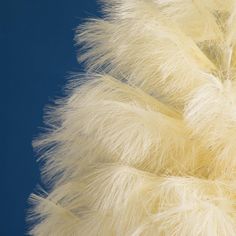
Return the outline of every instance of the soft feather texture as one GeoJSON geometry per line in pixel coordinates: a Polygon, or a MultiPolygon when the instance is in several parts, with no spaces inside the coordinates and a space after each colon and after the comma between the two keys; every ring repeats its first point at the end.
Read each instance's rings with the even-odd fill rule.
{"type": "Polygon", "coordinates": [[[104,19],[91,19],[78,28],[75,39],[80,48],[78,59],[83,62],[88,73],[82,77],[74,76],[67,88],[67,97],[58,100],[54,106],[50,107],[45,119],[47,130],[34,141],[34,146],[43,162],[42,175],[46,190],[31,196],[32,207],[29,214],[29,221],[33,222],[29,234],[37,236],[160,236],[236,236],[236,186],[234,180],[236,176],[236,49],[236,0],[194,0],[102,0],[104,19]]]}

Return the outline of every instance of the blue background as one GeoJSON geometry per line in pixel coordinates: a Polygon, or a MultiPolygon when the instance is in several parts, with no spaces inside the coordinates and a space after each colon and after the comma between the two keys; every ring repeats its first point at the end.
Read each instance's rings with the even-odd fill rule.
{"type": "Polygon", "coordinates": [[[56,97],[62,95],[62,87],[66,82],[69,72],[83,71],[81,67],[76,60],[76,50],[73,39],[75,27],[81,23],[87,17],[98,16],[98,6],[95,0],[72,0],[68,1],[56,0],[9,0],[0,2],[0,18],[1,59],[0,63],[1,67],[1,73],[0,77],[1,81],[1,142],[0,171],[1,190],[0,236],[18,236],[25,235],[26,230],[25,217],[27,206],[27,200],[31,192],[34,191],[36,184],[40,182],[39,167],[32,149],[31,143],[34,136],[38,134],[42,125],[43,107],[56,97]]]}

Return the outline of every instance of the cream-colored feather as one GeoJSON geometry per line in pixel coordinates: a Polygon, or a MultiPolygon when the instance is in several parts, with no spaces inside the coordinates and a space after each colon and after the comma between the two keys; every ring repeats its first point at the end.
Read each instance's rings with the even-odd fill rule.
{"type": "Polygon", "coordinates": [[[79,59],[86,62],[89,71],[96,71],[101,69],[112,74],[121,79],[124,77],[128,82],[141,88],[148,93],[160,98],[171,105],[181,108],[188,95],[189,91],[210,80],[216,79],[208,72],[215,69],[215,67],[202,52],[192,39],[186,35],[172,22],[158,11],[157,7],[153,9],[154,2],[148,1],[132,1],[127,8],[127,18],[123,17],[113,20],[93,20],[79,28],[77,38],[78,42],[84,45],[84,49],[85,53],[81,53],[79,59]],[[142,69],[145,64],[145,70],[142,69]],[[129,13],[134,12],[134,14],[129,13]]]}
{"type": "Polygon", "coordinates": [[[45,118],[48,131],[39,136],[34,142],[34,146],[39,152],[43,161],[42,176],[47,191],[31,196],[32,207],[29,214],[29,220],[33,223],[29,234],[37,236],[189,236],[236,236],[236,186],[234,180],[236,176],[236,59],[236,0],[195,0],[102,0],[104,19],[92,19],[79,27],[75,38],[80,48],[78,59],[86,65],[87,75],[72,77],[67,89],[68,95],[51,107],[45,118]]]}

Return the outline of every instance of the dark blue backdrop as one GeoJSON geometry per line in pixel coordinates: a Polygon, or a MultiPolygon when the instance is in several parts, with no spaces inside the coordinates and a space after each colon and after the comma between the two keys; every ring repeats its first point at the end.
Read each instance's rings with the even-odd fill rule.
{"type": "Polygon", "coordinates": [[[98,8],[95,0],[21,0],[9,0],[5,1],[1,1],[1,30],[0,34],[1,44],[1,85],[1,124],[3,125],[1,133],[1,160],[0,164],[1,198],[1,213],[0,236],[18,236],[25,235],[26,229],[25,220],[25,216],[27,205],[27,198],[39,181],[39,171],[31,145],[32,138],[39,132],[39,128],[42,124],[43,107],[47,104],[56,96],[60,95],[62,86],[65,84],[68,72],[80,71],[83,69],[77,64],[76,57],[76,52],[73,39],[75,27],[81,23],[85,17],[98,15],[98,8]]]}

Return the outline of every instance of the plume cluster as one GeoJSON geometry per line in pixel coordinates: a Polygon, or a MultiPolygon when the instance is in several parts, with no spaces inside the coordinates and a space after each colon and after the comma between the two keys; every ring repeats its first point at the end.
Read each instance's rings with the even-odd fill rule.
{"type": "Polygon", "coordinates": [[[29,220],[33,221],[29,234],[39,236],[236,236],[236,44],[236,0],[102,0],[102,19],[89,19],[77,29],[75,39],[80,48],[77,59],[85,65],[86,75],[73,77],[67,88],[68,95],[64,98],[57,100],[54,106],[50,108],[45,118],[47,130],[34,141],[34,146],[39,152],[43,163],[42,174],[47,191],[42,190],[40,194],[32,194],[30,199],[33,205],[30,211],[29,220]]]}

